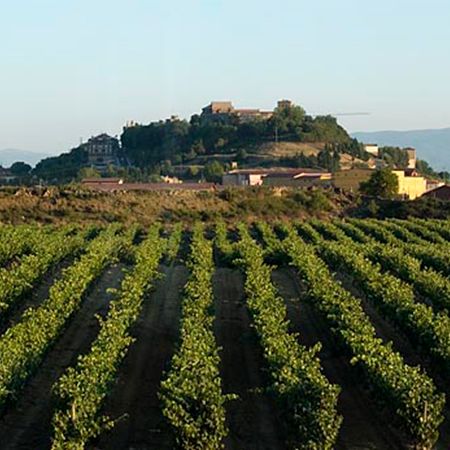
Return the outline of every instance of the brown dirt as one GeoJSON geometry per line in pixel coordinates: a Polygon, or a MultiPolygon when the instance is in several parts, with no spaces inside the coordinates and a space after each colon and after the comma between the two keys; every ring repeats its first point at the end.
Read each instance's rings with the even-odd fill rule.
{"type": "MultiPolygon", "coordinates": [[[[104,450],[128,449],[139,450],[151,449],[168,450],[175,447],[172,433],[161,413],[161,406],[157,395],[164,370],[168,368],[178,334],[181,290],[187,279],[187,269],[182,265],[160,267],[165,276],[156,283],[155,289],[144,304],[142,314],[133,330],[136,341],[130,349],[120,370],[118,382],[106,402],[103,412],[113,418],[121,418],[114,429],[102,435],[88,448],[104,450]]],[[[271,398],[260,389],[267,385],[263,370],[264,364],[259,346],[245,305],[242,274],[238,270],[218,267],[213,278],[215,297],[215,334],[221,350],[221,374],[225,393],[237,393],[240,398],[227,404],[227,421],[230,431],[225,443],[226,449],[252,449],[276,450],[285,448],[282,429],[276,407],[271,398]]],[[[349,364],[349,356],[336,342],[327,323],[312,306],[303,300],[304,294],[295,270],[283,267],[274,271],[273,280],[286,302],[292,331],[298,332],[300,342],[308,347],[320,340],[323,345],[320,356],[325,375],[342,388],[338,408],[344,419],[336,450],[397,450],[403,448],[401,435],[390,422],[390,415],[372,399],[360,373],[349,364]]],[[[26,386],[16,403],[8,407],[0,421],[0,450],[25,449],[45,450],[50,447],[52,410],[51,387],[67,367],[74,364],[78,354],[86,352],[99,329],[94,313],[105,314],[111,297],[104,291],[109,287],[118,287],[122,278],[122,264],[108,270],[96,283],[63,335],[48,354],[36,374],[26,386]]],[[[424,363],[406,338],[379,314],[343,274],[337,274],[347,289],[360,298],[378,333],[386,341],[393,341],[394,347],[402,353],[408,363],[424,363]]],[[[58,276],[59,268],[45,278],[24,305],[34,305],[46,297],[53,278],[58,276]]],[[[450,440],[449,433],[450,413],[446,409],[447,418],[441,429],[441,436],[436,450],[448,450],[450,440]]]]}
{"type": "MultiPolygon", "coordinates": [[[[440,391],[445,393],[448,399],[450,395],[450,382],[448,378],[442,370],[434,365],[425,351],[420,352],[408,338],[405,334],[400,331],[395,325],[381,315],[371,303],[362,291],[356,287],[351,278],[347,273],[339,272],[334,275],[350,293],[359,299],[365,312],[369,317],[376,330],[378,336],[385,342],[391,342],[393,349],[399,352],[402,356],[407,364],[414,366],[420,365],[433,380],[440,391]]],[[[447,405],[444,411],[445,419],[440,428],[439,432],[440,436],[435,448],[438,450],[448,450],[450,447],[450,409],[447,400],[447,405]]]]}
{"type": "MultiPolygon", "coordinates": [[[[375,328],[377,335],[385,342],[392,342],[394,350],[398,351],[402,356],[407,364],[412,365],[424,364],[424,360],[418,355],[418,351],[414,347],[405,334],[386,318],[382,316],[380,312],[376,309],[363,293],[356,285],[348,274],[340,271],[334,274],[335,279],[339,281],[345,289],[351,293],[354,297],[358,298],[364,311],[369,317],[371,322],[375,328]]],[[[430,365],[427,362],[426,366],[430,365]]]]}
{"type": "Polygon", "coordinates": [[[73,258],[69,258],[56,265],[52,266],[36,285],[32,292],[26,295],[21,299],[8,311],[5,319],[0,321],[0,335],[4,333],[9,328],[20,320],[25,310],[31,307],[37,307],[48,297],[50,288],[54,282],[60,278],[64,269],[71,265],[73,262],[73,258]]]}
{"type": "Polygon", "coordinates": [[[281,428],[277,418],[277,413],[272,401],[259,389],[265,385],[261,369],[263,365],[261,352],[255,335],[250,325],[250,318],[245,306],[242,274],[237,270],[225,268],[217,268],[213,280],[215,299],[215,332],[218,345],[222,348],[221,355],[221,374],[224,392],[238,394],[240,398],[227,404],[227,424],[230,431],[225,443],[226,449],[244,449],[248,450],[259,449],[276,450],[285,448],[281,434],[281,428]]]}
{"type": "Polygon", "coordinates": [[[0,421],[0,450],[35,449],[43,450],[51,447],[51,429],[52,403],[51,388],[67,367],[75,363],[78,354],[88,351],[91,343],[97,334],[99,328],[95,314],[105,315],[107,310],[111,295],[105,292],[107,288],[118,287],[123,276],[122,265],[116,265],[106,270],[97,281],[84,301],[81,308],[71,321],[64,333],[47,355],[36,374],[25,387],[17,402],[9,407],[0,421]]]}
{"type": "Polygon", "coordinates": [[[165,276],[156,283],[155,289],[144,304],[142,312],[133,332],[136,340],[129,350],[121,368],[117,384],[107,399],[103,412],[111,418],[122,418],[111,431],[104,433],[90,448],[115,450],[120,449],[156,449],[161,450],[174,448],[173,436],[162,414],[158,394],[164,370],[168,369],[178,335],[182,288],[187,280],[188,272],[185,266],[162,266],[161,270],[165,276]]]}
{"type": "Polygon", "coordinates": [[[384,412],[370,397],[362,378],[356,369],[350,365],[348,355],[338,346],[326,321],[304,300],[305,296],[295,272],[289,268],[278,268],[273,273],[273,281],[280,294],[285,300],[292,331],[299,333],[299,342],[309,348],[319,341],[322,343],[322,349],[319,356],[326,376],[329,381],[340,386],[342,390],[338,401],[338,411],[344,418],[336,448],[340,450],[369,449],[383,450],[404,449],[398,433],[389,426],[388,419],[384,412]]]}

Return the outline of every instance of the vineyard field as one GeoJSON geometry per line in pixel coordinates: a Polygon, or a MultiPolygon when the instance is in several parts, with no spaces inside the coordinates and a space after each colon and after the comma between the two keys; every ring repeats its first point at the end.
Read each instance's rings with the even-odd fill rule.
{"type": "Polygon", "coordinates": [[[107,226],[65,225],[34,225],[0,226],[0,450],[167,450],[171,449],[204,450],[362,450],[449,450],[450,438],[450,220],[349,219],[226,223],[218,218],[215,224],[155,223],[148,227],[116,223],[107,226]]]}

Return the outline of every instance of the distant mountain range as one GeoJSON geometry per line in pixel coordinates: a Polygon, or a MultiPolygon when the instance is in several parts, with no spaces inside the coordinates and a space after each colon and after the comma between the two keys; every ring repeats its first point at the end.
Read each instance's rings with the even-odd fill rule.
{"type": "Polygon", "coordinates": [[[5,149],[0,151],[0,165],[4,167],[9,167],[15,162],[21,161],[29,164],[34,167],[41,159],[49,157],[50,155],[45,153],[37,152],[33,152],[24,150],[14,149],[5,149]]]}
{"type": "Polygon", "coordinates": [[[417,149],[418,158],[426,161],[437,171],[445,170],[450,171],[450,128],[442,129],[415,130],[409,131],[390,131],[368,132],[358,132],[352,133],[352,136],[365,143],[375,143],[382,146],[386,146],[413,147],[417,149]]]}

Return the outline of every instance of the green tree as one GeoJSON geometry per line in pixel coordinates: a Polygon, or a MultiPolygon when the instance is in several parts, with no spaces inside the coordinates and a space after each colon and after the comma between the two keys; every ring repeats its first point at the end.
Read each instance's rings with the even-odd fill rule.
{"type": "Polygon", "coordinates": [[[190,161],[194,160],[197,156],[197,154],[195,150],[194,150],[192,146],[190,150],[186,155],[185,153],[184,160],[186,161],[190,161]]]}
{"type": "Polygon", "coordinates": [[[277,133],[279,138],[286,140],[293,139],[300,139],[302,132],[302,127],[305,116],[305,111],[301,106],[293,105],[287,105],[285,106],[275,108],[274,113],[270,120],[270,123],[273,131],[277,133]]]}
{"type": "Polygon", "coordinates": [[[402,169],[407,168],[409,159],[406,151],[398,147],[380,147],[380,155],[383,160],[391,167],[402,169]]]}
{"type": "Polygon", "coordinates": [[[88,164],[88,156],[86,151],[83,146],[80,146],[71,150],[69,153],[64,153],[59,156],[46,158],[40,161],[33,170],[32,174],[38,178],[51,183],[56,183],[69,182],[78,177],[80,169],[88,164]]]}
{"type": "Polygon", "coordinates": [[[360,190],[363,194],[377,197],[388,198],[392,198],[396,196],[398,192],[399,186],[398,177],[388,168],[375,171],[367,181],[360,183],[360,190]]]}
{"type": "Polygon", "coordinates": [[[191,149],[190,150],[195,152],[197,155],[201,155],[205,154],[206,150],[203,143],[202,139],[200,139],[196,141],[191,145],[191,149]]]}
{"type": "Polygon", "coordinates": [[[242,149],[242,148],[238,150],[236,154],[236,160],[241,163],[247,159],[248,155],[248,154],[245,149],[242,149]]]}
{"type": "Polygon", "coordinates": [[[377,217],[379,212],[380,208],[376,202],[372,198],[367,205],[367,208],[368,212],[371,217],[377,217]]]}
{"type": "Polygon", "coordinates": [[[24,162],[16,162],[11,165],[11,166],[10,170],[13,175],[22,176],[28,175],[30,172],[32,168],[30,165],[24,162]]]}
{"type": "Polygon", "coordinates": [[[205,165],[204,172],[204,176],[206,180],[212,182],[216,182],[216,183],[220,182],[224,173],[224,168],[220,162],[216,161],[213,161],[205,165]]]}
{"type": "Polygon", "coordinates": [[[335,150],[332,153],[329,149],[324,149],[319,152],[318,157],[318,165],[323,168],[329,171],[334,172],[340,169],[340,157],[339,152],[335,150]]]}
{"type": "Polygon", "coordinates": [[[196,178],[199,174],[199,168],[196,166],[190,166],[188,170],[188,174],[190,178],[196,178]]]}
{"type": "Polygon", "coordinates": [[[99,178],[102,176],[101,175],[95,168],[91,167],[84,167],[79,170],[78,175],[78,179],[81,180],[87,178],[99,178]]]}

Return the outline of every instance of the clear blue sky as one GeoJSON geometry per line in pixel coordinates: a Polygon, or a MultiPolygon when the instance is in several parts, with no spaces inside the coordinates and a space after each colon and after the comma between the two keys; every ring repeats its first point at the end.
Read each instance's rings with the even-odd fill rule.
{"type": "Polygon", "coordinates": [[[0,0],[0,149],[10,147],[49,152],[62,152],[94,134],[104,131],[118,135],[125,121],[131,119],[144,123],[174,114],[187,118],[211,100],[233,100],[236,106],[271,108],[279,98],[289,98],[313,113],[367,111],[373,113],[369,116],[339,119],[350,131],[450,127],[450,2],[446,0],[288,0],[284,1],[262,0],[120,0],[0,0]]]}

